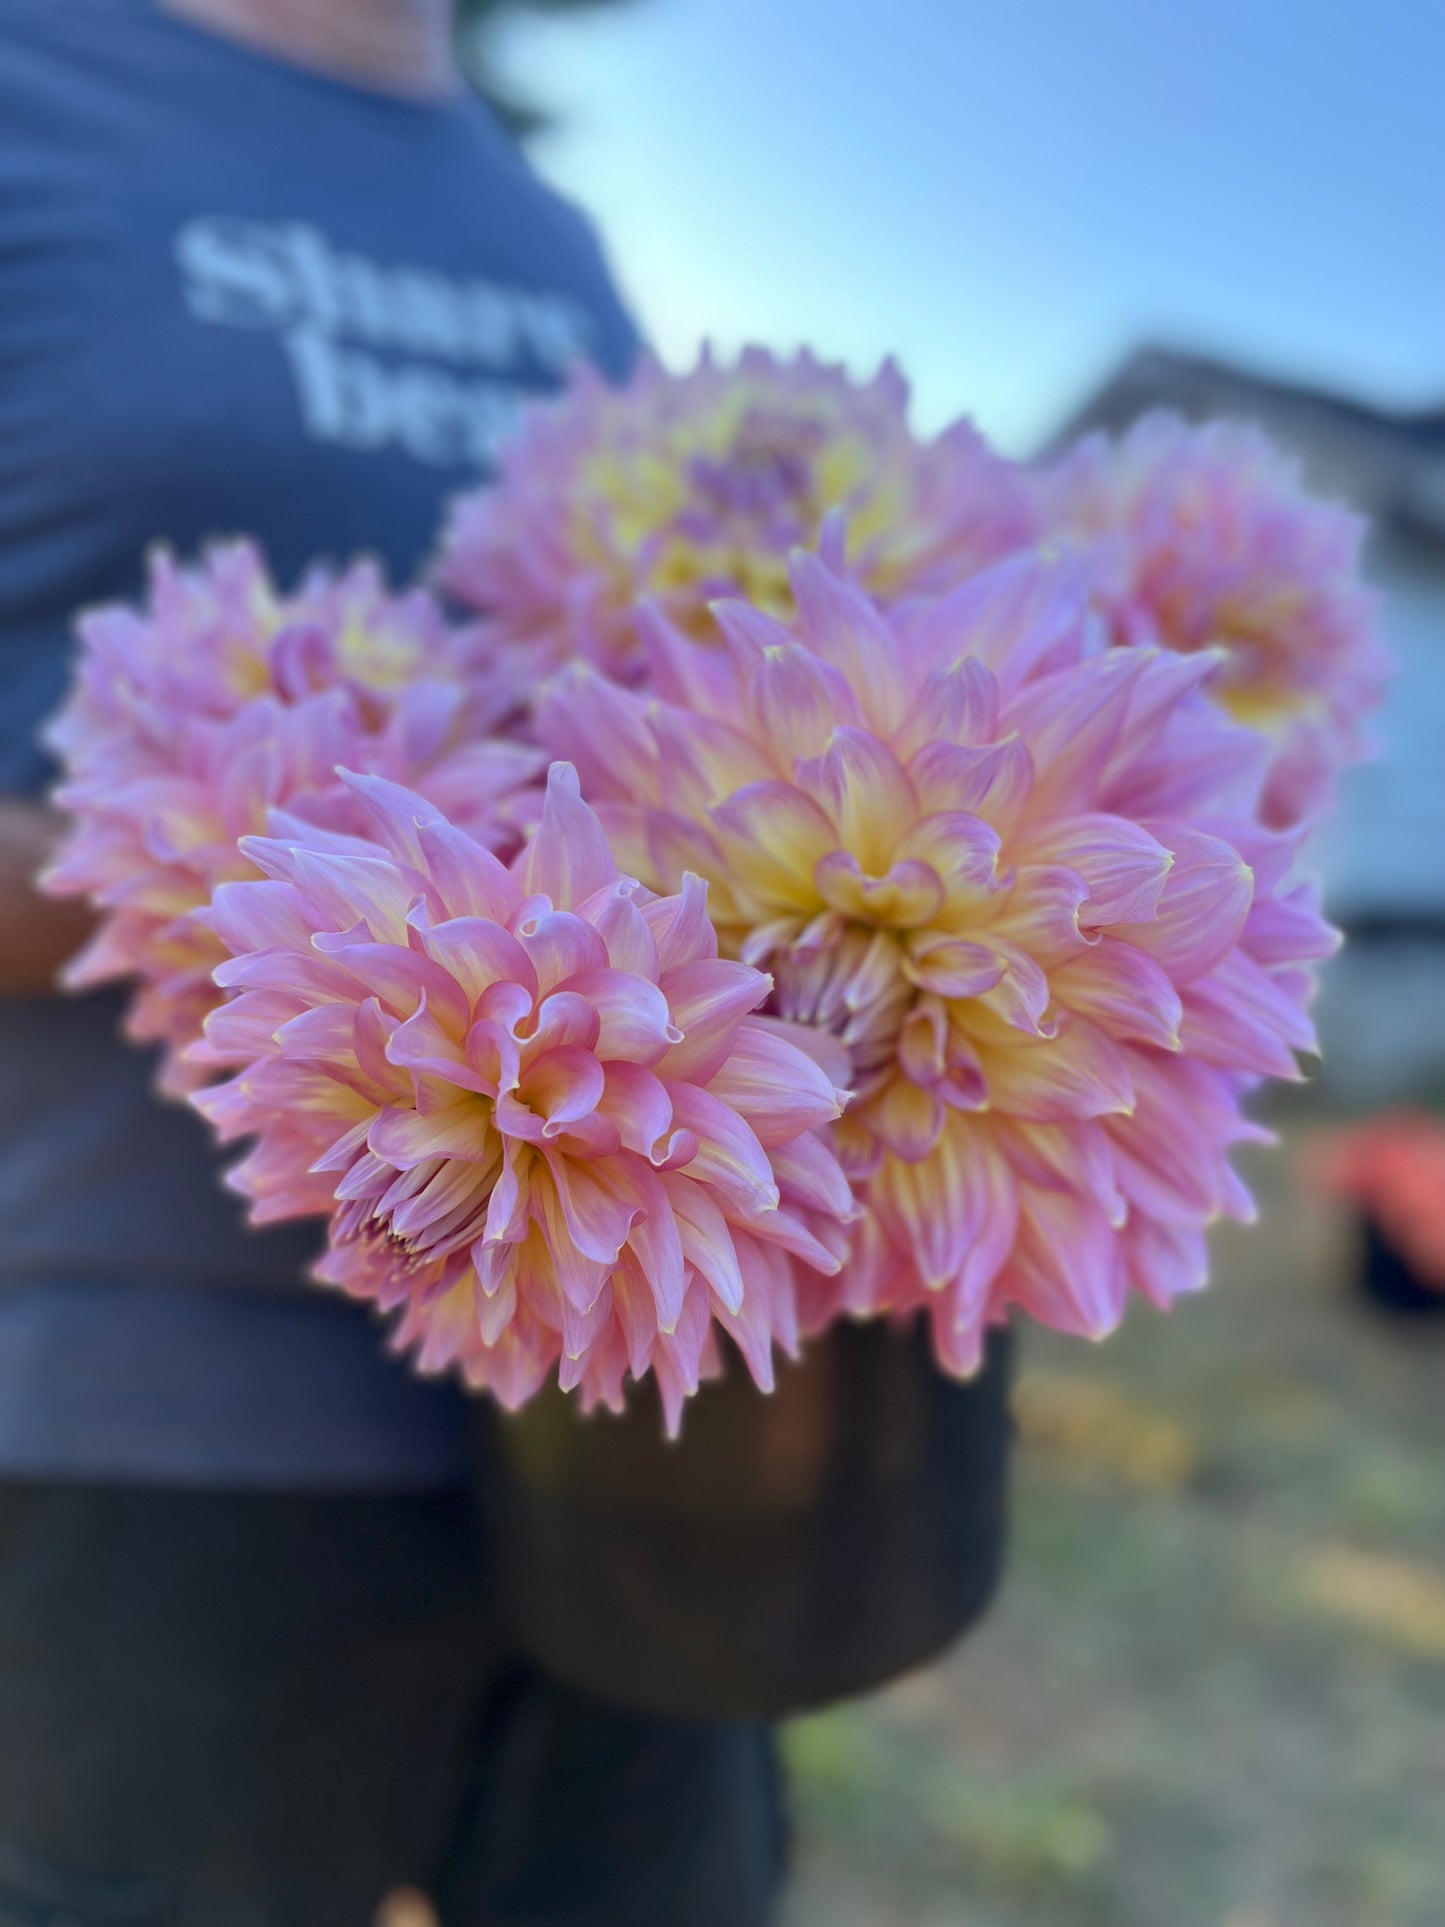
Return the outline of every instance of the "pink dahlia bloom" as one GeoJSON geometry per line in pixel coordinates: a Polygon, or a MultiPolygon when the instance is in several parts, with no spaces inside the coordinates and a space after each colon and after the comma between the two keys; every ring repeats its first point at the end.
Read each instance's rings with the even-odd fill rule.
{"type": "Polygon", "coordinates": [[[99,608],[80,621],[82,651],[71,696],[47,733],[65,768],[56,796],[74,822],[44,885],[54,893],[89,895],[103,914],[95,937],[64,973],[71,988],[127,977],[137,981],[126,1029],[136,1041],[164,1043],[161,1088],[180,1095],[206,1075],[202,1064],[182,1057],[218,996],[211,974],[225,953],[197,914],[219,882],[255,874],[238,849],[238,837],[264,829],[268,810],[281,804],[342,829],[356,816],[354,801],[334,776],[338,762],[411,781],[497,847],[516,848],[527,786],[540,772],[543,760],[526,748],[481,736],[490,699],[468,669],[472,644],[455,634],[426,595],[389,596],[377,571],[364,563],[337,577],[314,575],[291,597],[278,593],[252,545],[217,547],[191,571],[157,554],[145,608],[99,608]]]}
{"type": "Polygon", "coordinates": [[[1098,1338],[1118,1322],[1132,1288],[1163,1305],[1205,1280],[1204,1227],[1220,1213],[1245,1215],[1250,1201],[1227,1159],[1232,1144],[1259,1133],[1241,1116],[1241,1095],[1262,1077],[1294,1077],[1296,1052],[1312,1049],[1309,963],[1334,947],[1310,886],[1290,882],[1293,841],[1257,824],[1267,747],[1203,694],[1221,670],[1215,657],[1106,648],[1082,578],[1069,562],[1019,557],[891,618],[815,555],[794,558],[792,626],[739,602],[715,605],[730,688],[716,691],[718,655],[653,622],[657,694],[634,695],[575,665],[543,696],[538,724],[550,747],[575,756],[622,858],[663,890],[686,868],[706,877],[724,951],[774,972],[773,1011],[844,1046],[855,1096],[832,1139],[866,1209],[842,1285],[855,1310],[928,1307],[941,1361],[961,1373],[977,1364],[983,1330],[1016,1307],[1062,1330],[1098,1338]]]}
{"type": "Polygon", "coordinates": [[[568,766],[553,765],[538,833],[510,870],[419,797],[373,777],[346,779],[372,820],[373,845],[287,822],[245,849],[269,880],[222,885],[210,914],[233,959],[217,975],[236,994],[207,1021],[209,1056],[241,1067],[238,1076],[193,1100],[225,1137],[257,1140],[232,1177],[261,1221],[313,1210],[330,1214],[330,1246],[318,1276],[401,1316],[397,1338],[429,1372],[452,1366],[514,1406],[555,1371],[588,1402],[619,1403],[626,1377],[654,1373],[672,1426],[714,1356],[716,1328],[734,1338],[759,1386],[771,1385],[771,1345],[795,1346],[799,1319],[797,1262],[819,1275],[837,1272],[850,1190],[816,1129],[839,1115],[840,1093],[778,1023],[752,1016],[771,986],[752,966],[719,959],[703,883],[687,876],[678,894],[658,898],[621,875],[568,766]]]}
{"type": "Polygon", "coordinates": [[[1032,538],[1035,516],[1023,478],[962,421],[926,442],[908,428],[908,384],[890,361],[866,384],[804,353],[787,362],[752,347],[733,366],[717,365],[706,352],[695,370],[677,377],[645,358],[628,387],[617,392],[583,368],[562,400],[535,407],[503,457],[499,483],[459,499],[445,534],[438,576],[449,592],[490,619],[492,633],[517,664],[516,681],[525,695],[549,672],[578,653],[628,679],[643,668],[635,606],[643,597],[657,597],[674,622],[701,639],[715,637],[707,605],[719,595],[740,595],[773,615],[792,613],[787,558],[794,547],[816,545],[832,512],[847,514],[848,562],[867,592],[882,603],[942,589],[1032,538]]]}
{"type": "Polygon", "coordinates": [[[1363,722],[1381,700],[1390,663],[1375,629],[1375,602],[1359,579],[1360,517],[1303,491],[1296,465],[1254,428],[1221,422],[1195,427],[1169,413],[1148,414],[1119,440],[1091,434],[1041,479],[1045,525],[1082,549],[1115,642],[1155,644],[1186,653],[1215,649],[1223,656],[1211,693],[1234,717],[1267,736],[1274,754],[1262,801],[1265,820],[1276,829],[1307,821],[1328,804],[1338,768],[1361,758],[1370,746],[1363,722]]]}

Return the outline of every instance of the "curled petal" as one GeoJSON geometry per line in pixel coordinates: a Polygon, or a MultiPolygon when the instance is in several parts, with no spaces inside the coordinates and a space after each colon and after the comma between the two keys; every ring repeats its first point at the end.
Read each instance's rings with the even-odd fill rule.
{"type": "Polygon", "coordinates": [[[543,1121],[543,1139],[555,1138],[569,1126],[593,1114],[603,1095],[605,1079],[602,1065],[590,1049],[566,1046],[541,1052],[527,1063],[518,1081],[517,1097],[543,1121]]]}
{"type": "Polygon", "coordinates": [[[832,908],[859,921],[903,929],[919,929],[931,923],[943,906],[945,891],[943,881],[929,864],[912,858],[891,865],[883,875],[867,875],[852,854],[842,851],[833,851],[818,864],[814,875],[820,897],[832,908]]]}
{"type": "Polygon", "coordinates": [[[672,1019],[666,997],[658,986],[623,972],[605,968],[587,971],[567,980],[565,988],[588,1001],[599,1017],[599,1031],[593,1050],[603,1063],[619,1060],[655,1066],[670,1047],[682,1042],[682,1032],[672,1019]]]}
{"type": "Polygon", "coordinates": [[[535,996],[539,979],[527,950],[510,932],[490,919],[467,915],[420,927],[420,937],[425,953],[452,977],[473,1006],[495,982],[520,982],[535,996]]]}
{"type": "Polygon", "coordinates": [[[912,1164],[926,1160],[934,1150],[943,1131],[946,1117],[945,1107],[936,1093],[913,1082],[905,1075],[893,1079],[879,1098],[869,1108],[867,1121],[894,1157],[912,1164]]]}
{"type": "Polygon", "coordinates": [[[770,989],[769,979],[746,964],[718,960],[680,966],[664,974],[659,985],[669,1006],[673,1025],[682,1032],[680,1041],[671,1045],[658,1067],[660,1076],[706,1086],[729,1059],[742,1019],[764,1001],[770,989]]]}
{"type": "Polygon", "coordinates": [[[1122,922],[1113,926],[1114,934],[1145,950],[1168,971],[1175,984],[1184,985],[1215,967],[1237,944],[1254,897],[1253,873],[1232,844],[1195,830],[1172,825],[1160,831],[1174,854],[1174,864],[1162,890],[1154,918],[1136,923],[1122,922]]]}

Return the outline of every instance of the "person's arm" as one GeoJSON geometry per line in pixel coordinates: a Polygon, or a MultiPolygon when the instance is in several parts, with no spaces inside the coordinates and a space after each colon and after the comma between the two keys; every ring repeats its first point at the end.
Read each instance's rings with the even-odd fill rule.
{"type": "Polygon", "coordinates": [[[59,814],[43,804],[16,798],[0,798],[0,997],[41,996],[56,989],[56,972],[80,947],[92,928],[93,912],[83,900],[49,898],[35,888],[35,877],[50,859],[64,824],[59,814]]]}

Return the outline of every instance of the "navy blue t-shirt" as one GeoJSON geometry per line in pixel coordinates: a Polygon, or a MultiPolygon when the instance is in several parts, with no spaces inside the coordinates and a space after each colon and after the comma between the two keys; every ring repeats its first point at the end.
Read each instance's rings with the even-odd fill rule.
{"type": "MultiPolygon", "coordinates": [[[[445,497],[483,477],[523,394],[552,387],[579,353],[620,374],[635,344],[591,231],[576,212],[541,185],[480,104],[468,97],[428,105],[342,83],[239,46],[135,0],[0,0],[0,791],[38,795],[51,777],[35,731],[63,696],[77,606],[138,592],[145,548],[160,538],[185,553],[215,534],[256,534],[285,582],[315,558],[377,552],[398,579],[413,573],[432,547],[445,497]]],[[[150,1061],[116,1038],[117,998],[0,1000],[0,1474],[406,1487],[463,1475],[464,1404],[454,1387],[421,1383],[384,1354],[380,1329],[360,1307],[300,1282],[315,1231],[250,1232],[216,1178],[217,1163],[199,1119],[150,1096],[150,1061]]]]}

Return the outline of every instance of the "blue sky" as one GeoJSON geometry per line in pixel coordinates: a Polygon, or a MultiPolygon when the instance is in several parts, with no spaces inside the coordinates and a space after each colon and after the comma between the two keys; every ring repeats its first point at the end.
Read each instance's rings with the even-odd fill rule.
{"type": "Polygon", "coordinates": [[[1404,406],[1445,403],[1445,0],[637,0],[591,19],[519,24],[506,46],[508,71],[564,118],[536,152],[544,169],[598,218],[630,298],[663,354],[680,361],[706,333],[727,348],[752,338],[782,347],[804,340],[863,369],[893,350],[914,380],[924,426],[965,411],[1013,452],[1033,446],[1132,343],[1146,337],[1202,348],[1404,406]]]}

